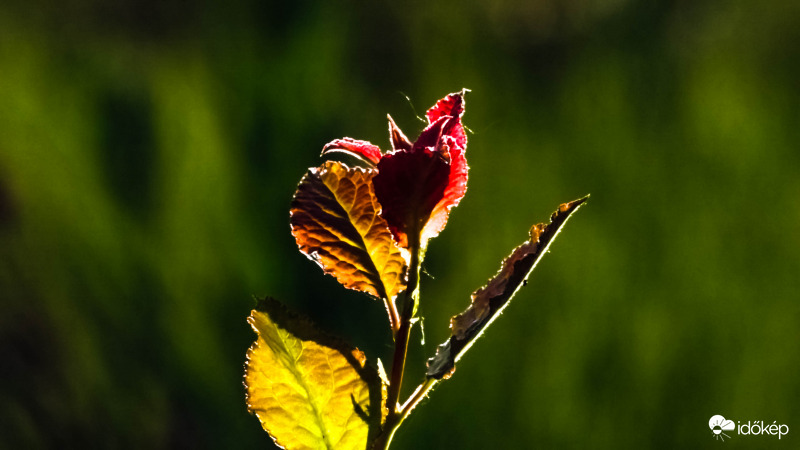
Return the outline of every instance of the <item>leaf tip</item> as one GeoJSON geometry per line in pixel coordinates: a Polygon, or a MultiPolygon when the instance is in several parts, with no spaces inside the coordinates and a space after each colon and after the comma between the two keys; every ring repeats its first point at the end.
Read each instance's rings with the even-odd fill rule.
{"type": "Polygon", "coordinates": [[[567,210],[572,210],[582,205],[587,202],[590,197],[590,194],[588,194],[583,197],[573,201],[561,204],[559,207],[559,211],[564,212],[569,211],[567,210]]]}

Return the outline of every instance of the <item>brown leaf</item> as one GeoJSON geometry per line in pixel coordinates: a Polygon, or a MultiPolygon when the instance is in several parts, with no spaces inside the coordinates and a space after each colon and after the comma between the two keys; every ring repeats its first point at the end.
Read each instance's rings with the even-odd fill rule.
{"type": "Polygon", "coordinates": [[[408,139],[405,135],[396,124],[390,115],[387,115],[389,124],[390,141],[392,145],[392,149],[395,151],[401,150],[403,151],[407,151],[411,149],[413,145],[408,139]]]}
{"type": "Polygon", "coordinates": [[[520,287],[524,285],[531,272],[568,219],[589,197],[584,198],[560,205],[559,209],[551,215],[550,224],[537,224],[530,229],[530,239],[515,249],[503,262],[500,270],[487,284],[472,294],[472,302],[467,310],[451,319],[451,336],[448,341],[438,347],[436,355],[428,360],[427,377],[436,379],[447,378],[455,371],[455,364],[481,334],[502,311],[520,287]]]}
{"type": "Polygon", "coordinates": [[[350,168],[341,163],[329,161],[318,168],[312,168],[301,180],[291,206],[290,220],[292,232],[301,251],[347,288],[358,290],[390,301],[400,292],[405,289],[407,260],[393,239],[386,222],[379,214],[380,206],[374,193],[371,181],[377,172],[373,170],[350,168]]]}

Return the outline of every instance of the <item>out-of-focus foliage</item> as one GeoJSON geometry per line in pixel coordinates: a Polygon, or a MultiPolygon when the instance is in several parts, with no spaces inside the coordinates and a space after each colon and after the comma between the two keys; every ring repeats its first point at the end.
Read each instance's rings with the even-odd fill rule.
{"type": "MultiPolygon", "coordinates": [[[[0,5],[0,422],[1,448],[263,448],[270,441],[243,405],[242,357],[253,337],[244,319],[254,304],[251,295],[272,295],[309,314],[331,332],[349,337],[365,353],[387,359],[390,348],[383,307],[341,289],[296,250],[286,215],[299,173],[319,164],[318,153],[331,137],[351,135],[388,148],[383,116],[389,111],[403,130],[421,129],[407,95],[418,113],[443,93],[469,87],[469,192],[427,252],[421,314],[425,316],[426,348],[411,344],[407,386],[424,379],[424,361],[449,334],[447,324],[518,240],[520,231],[549,213],[553,204],[591,192],[592,199],[502,318],[459,364],[459,371],[412,414],[393,444],[399,448],[683,448],[708,446],[710,415],[799,424],[800,310],[800,205],[800,5],[796,2],[497,1],[493,2],[182,2],[71,0],[63,2],[9,0],[0,5]],[[449,425],[448,434],[426,424],[432,421],[449,425]]],[[[732,446],[757,445],[734,437],[732,446]]]]}

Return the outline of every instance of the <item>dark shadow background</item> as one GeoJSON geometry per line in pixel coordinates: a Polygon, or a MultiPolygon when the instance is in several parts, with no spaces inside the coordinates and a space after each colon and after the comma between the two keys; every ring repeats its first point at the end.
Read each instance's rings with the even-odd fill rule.
{"type": "Polygon", "coordinates": [[[561,203],[591,193],[591,202],[572,219],[520,295],[459,365],[457,373],[416,410],[397,435],[394,446],[401,448],[794,448],[800,431],[800,150],[800,3],[796,2],[579,0],[463,2],[182,1],[6,0],[0,14],[0,448],[269,448],[272,442],[246,410],[241,380],[245,351],[255,336],[245,322],[255,295],[272,295],[385,362],[391,356],[390,337],[382,304],[343,289],[299,253],[289,232],[288,205],[305,168],[319,164],[322,144],[347,135],[387,147],[386,112],[413,138],[423,126],[415,117],[443,95],[467,87],[469,190],[444,232],[430,245],[423,284],[424,348],[413,347],[408,385],[420,380],[425,359],[448,334],[448,318],[466,307],[470,294],[498,269],[500,260],[561,203]],[[714,441],[706,424],[715,413],[734,420],[788,423],[792,432],[785,438],[735,436],[724,444],[714,441]]]}

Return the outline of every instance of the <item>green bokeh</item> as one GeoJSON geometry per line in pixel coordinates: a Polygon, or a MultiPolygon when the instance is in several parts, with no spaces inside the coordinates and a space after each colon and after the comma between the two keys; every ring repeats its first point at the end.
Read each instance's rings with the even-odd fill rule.
{"type": "Polygon", "coordinates": [[[800,417],[800,5],[796,2],[556,2],[279,2],[243,0],[228,3],[76,0],[61,2],[10,0],[0,12],[0,448],[268,448],[271,441],[245,409],[241,380],[245,351],[255,336],[245,322],[255,295],[272,295],[385,362],[391,355],[391,339],[381,304],[343,289],[298,252],[288,227],[288,206],[296,184],[327,141],[347,135],[387,146],[386,112],[413,138],[423,125],[415,117],[442,95],[467,87],[469,191],[441,236],[430,244],[422,290],[426,344],[411,349],[409,383],[420,380],[425,359],[448,334],[448,317],[466,308],[470,294],[498,269],[500,260],[561,203],[591,193],[591,201],[568,224],[521,293],[459,365],[457,373],[414,412],[394,439],[396,448],[797,448],[800,417]],[[714,413],[736,420],[787,423],[793,431],[785,438],[735,436],[723,444],[713,441],[706,423],[714,413]]]}

